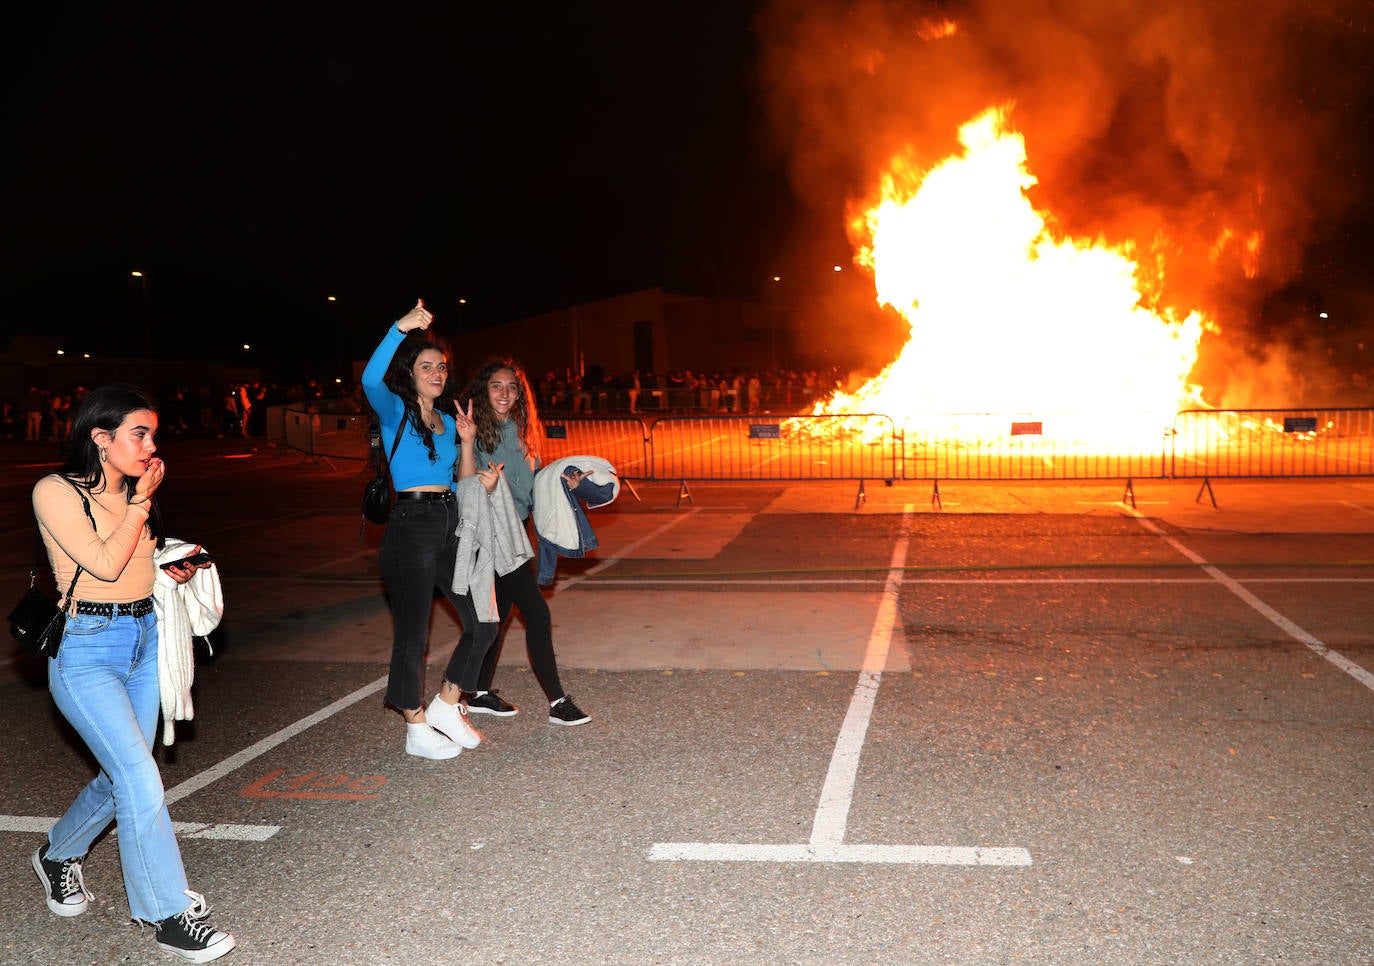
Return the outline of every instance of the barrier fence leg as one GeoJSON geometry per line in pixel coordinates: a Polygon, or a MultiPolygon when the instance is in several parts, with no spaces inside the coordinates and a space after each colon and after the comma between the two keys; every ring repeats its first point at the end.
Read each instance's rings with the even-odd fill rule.
{"type": "Polygon", "coordinates": [[[635,489],[631,481],[622,477],[619,482],[627,489],[637,502],[643,502],[635,489]]]}
{"type": "Polygon", "coordinates": [[[858,510],[862,504],[866,502],[865,482],[861,478],[859,482],[854,509],[858,510]]]}
{"type": "Polygon", "coordinates": [[[1217,504],[1213,490],[1210,481],[1210,477],[1204,477],[1202,485],[1195,498],[1195,502],[1200,502],[1203,492],[1207,493],[1211,501],[1212,507],[1217,508],[1217,504]]]}
{"type": "Polygon", "coordinates": [[[695,503],[685,480],[681,480],[679,492],[675,508],[680,508],[684,497],[687,501],[695,503]]]}
{"type": "Polygon", "coordinates": [[[1129,505],[1132,509],[1136,509],[1136,503],[1132,480],[1129,477],[1126,482],[1125,490],[1121,502],[1129,505]]]}
{"type": "Polygon", "coordinates": [[[938,509],[942,509],[942,502],[939,487],[938,478],[933,481],[933,489],[931,499],[931,505],[938,509]]]}

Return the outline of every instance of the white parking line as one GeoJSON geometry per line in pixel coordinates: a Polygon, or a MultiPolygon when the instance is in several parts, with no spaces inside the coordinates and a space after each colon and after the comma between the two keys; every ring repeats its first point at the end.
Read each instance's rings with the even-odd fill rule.
{"type": "Polygon", "coordinates": [[[860,863],[1022,866],[1033,864],[1029,852],[1020,848],[995,848],[845,844],[844,839],[862,748],[898,618],[898,603],[913,506],[908,504],[904,509],[901,536],[894,547],[888,573],[859,678],[837,740],[807,844],[689,843],[660,842],[652,845],[648,856],[651,861],[769,862],[782,863],[860,863]]]}
{"type": "MultiPolygon", "coordinates": [[[[174,833],[183,838],[197,838],[236,841],[265,841],[281,830],[281,826],[177,822],[173,821],[174,833]]],[[[0,832],[47,833],[56,823],[59,818],[40,816],[18,816],[0,815],[0,832]]],[[[117,835],[117,827],[111,831],[117,835]]]]}
{"type": "MultiPolygon", "coordinates": [[[[166,791],[165,800],[168,806],[221,778],[293,737],[385,687],[388,678],[382,677],[263,739],[166,791]]],[[[240,841],[264,841],[281,830],[281,826],[178,822],[173,821],[175,833],[182,837],[240,841]]],[[[27,832],[39,833],[48,831],[56,822],[56,818],[37,816],[0,816],[0,831],[27,832]]]]}
{"type": "Polygon", "coordinates": [[[1155,525],[1153,521],[1134,511],[1130,511],[1150,531],[1160,536],[1171,546],[1282,631],[1349,675],[1369,690],[1374,691],[1374,674],[1337,652],[1332,650],[1320,640],[1261,600],[1234,579],[1155,525]]]}
{"type": "Polygon", "coordinates": [[[367,697],[383,689],[387,683],[388,678],[384,676],[321,709],[274,733],[222,761],[217,765],[190,778],[167,790],[166,801],[168,805],[201,789],[302,732],[367,697]]]}
{"type": "Polygon", "coordinates": [[[639,539],[628,544],[604,559],[583,574],[560,580],[555,583],[552,593],[556,593],[574,586],[589,577],[594,576],[605,570],[636,550],[641,546],[655,539],[667,531],[692,518],[700,512],[698,508],[693,507],[687,513],[673,517],[670,521],[657,528],[639,539]]]}

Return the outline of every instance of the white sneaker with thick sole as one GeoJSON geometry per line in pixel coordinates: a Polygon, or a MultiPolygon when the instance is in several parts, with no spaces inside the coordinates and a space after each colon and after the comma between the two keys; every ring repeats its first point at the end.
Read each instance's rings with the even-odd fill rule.
{"type": "Polygon", "coordinates": [[[462,747],[426,722],[407,724],[406,752],[411,755],[434,760],[444,760],[454,758],[461,753],[462,747]]]}
{"type": "Polygon", "coordinates": [[[450,705],[436,695],[426,710],[426,719],[438,730],[458,744],[467,749],[475,749],[481,743],[483,735],[469,723],[465,708],[460,704],[450,705]]]}

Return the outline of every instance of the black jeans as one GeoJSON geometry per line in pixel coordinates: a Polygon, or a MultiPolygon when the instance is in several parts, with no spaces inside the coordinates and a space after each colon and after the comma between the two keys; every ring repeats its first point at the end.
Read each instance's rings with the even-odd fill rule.
{"type": "Polygon", "coordinates": [[[473,642],[464,654],[456,647],[444,674],[445,679],[466,691],[478,690],[482,663],[499,630],[499,622],[479,623],[471,596],[454,594],[452,585],[458,542],[456,534],[458,514],[456,501],[450,500],[398,500],[386,527],[380,550],[380,569],[391,603],[394,636],[386,702],[403,711],[423,709],[424,660],[435,588],[442,592],[458,611],[465,638],[472,634],[473,642]]]}
{"type": "MultiPolygon", "coordinates": [[[[490,690],[512,608],[519,609],[525,626],[527,653],[531,668],[550,703],[563,696],[552,640],[550,611],[542,592],[537,585],[533,560],[508,574],[497,576],[496,585],[501,631],[496,646],[489,647],[485,655],[477,688],[463,690],[490,690]]],[[[469,634],[466,627],[454,655],[477,649],[481,642],[469,634]]]]}

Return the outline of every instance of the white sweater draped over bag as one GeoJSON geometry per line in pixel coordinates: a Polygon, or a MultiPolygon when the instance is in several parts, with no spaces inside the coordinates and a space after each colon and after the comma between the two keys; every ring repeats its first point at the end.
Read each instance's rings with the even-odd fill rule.
{"type": "Polygon", "coordinates": [[[155,552],[154,560],[157,565],[153,593],[158,629],[158,666],[163,728],[163,744],[168,747],[175,742],[174,720],[192,720],[194,713],[191,691],[194,675],[193,637],[207,635],[219,625],[224,609],[221,585],[216,567],[197,569],[189,581],[180,585],[161,569],[160,564],[181,559],[191,554],[197,545],[168,537],[163,548],[155,552]]]}

